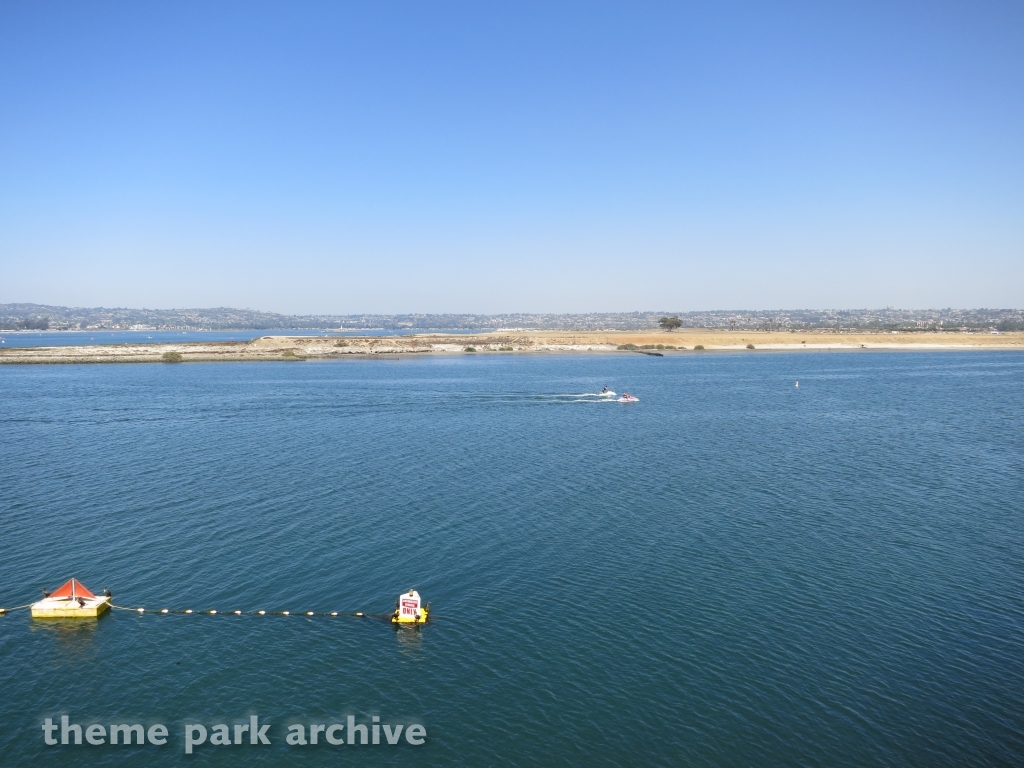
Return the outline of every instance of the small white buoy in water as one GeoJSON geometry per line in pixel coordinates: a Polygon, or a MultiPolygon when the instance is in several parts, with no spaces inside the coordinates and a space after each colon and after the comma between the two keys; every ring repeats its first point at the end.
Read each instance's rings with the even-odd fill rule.
{"type": "Polygon", "coordinates": [[[799,388],[800,385],[798,380],[797,382],[796,380],[795,384],[795,388],[799,388]]]}
{"type": "Polygon", "coordinates": [[[211,610],[210,609],[209,614],[213,615],[217,613],[217,610],[211,610]]]}
{"type": "Polygon", "coordinates": [[[310,611],[306,613],[309,616],[313,616],[314,614],[314,612],[310,611]]]}
{"type": "Polygon", "coordinates": [[[240,610],[236,610],[235,612],[234,610],[235,615],[241,615],[242,612],[240,610]]]}
{"type": "Polygon", "coordinates": [[[144,612],[145,609],[141,607],[137,609],[137,612],[141,613],[140,614],[144,612]]]}
{"type": "Polygon", "coordinates": [[[355,616],[356,615],[358,617],[362,617],[364,614],[361,612],[356,612],[355,616]]]}
{"type": "Polygon", "coordinates": [[[265,615],[265,610],[259,610],[258,613],[260,615],[265,615]]]}
{"type": "Polygon", "coordinates": [[[286,616],[291,614],[290,613],[289,611],[283,611],[281,614],[286,616]]]}
{"type": "Polygon", "coordinates": [[[7,610],[6,608],[0,608],[0,615],[5,614],[7,610]]]}
{"type": "Polygon", "coordinates": [[[194,610],[190,609],[186,609],[184,612],[187,614],[192,614],[194,610]]]}
{"type": "Polygon", "coordinates": [[[169,613],[169,610],[165,608],[160,611],[160,613],[165,614],[169,613]]]}
{"type": "Polygon", "coordinates": [[[330,616],[336,616],[339,614],[336,612],[331,612],[330,616]]]}

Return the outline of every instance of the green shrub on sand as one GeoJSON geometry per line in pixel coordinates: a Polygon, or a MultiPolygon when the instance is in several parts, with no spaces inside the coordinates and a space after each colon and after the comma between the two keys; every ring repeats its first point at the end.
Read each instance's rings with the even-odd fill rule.
{"type": "Polygon", "coordinates": [[[631,351],[639,349],[636,344],[628,343],[626,344],[622,344],[617,347],[618,350],[627,350],[631,351]]]}
{"type": "Polygon", "coordinates": [[[181,353],[177,351],[169,351],[162,354],[161,359],[163,362],[170,363],[178,363],[183,361],[183,357],[181,353]]]}
{"type": "Polygon", "coordinates": [[[695,351],[702,351],[706,348],[702,345],[697,344],[694,348],[695,351]]]}
{"type": "Polygon", "coordinates": [[[755,348],[753,344],[747,344],[746,347],[747,349],[754,350],[755,348]]]}
{"type": "Polygon", "coordinates": [[[469,346],[464,349],[465,352],[474,353],[477,351],[475,347],[469,346]]]}

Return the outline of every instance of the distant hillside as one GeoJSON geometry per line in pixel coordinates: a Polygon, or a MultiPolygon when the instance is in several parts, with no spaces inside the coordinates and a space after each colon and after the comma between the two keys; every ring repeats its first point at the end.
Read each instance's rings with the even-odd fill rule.
{"type": "Polygon", "coordinates": [[[683,327],[695,328],[796,330],[800,329],[919,330],[1024,330],[1024,311],[1011,309],[856,310],[781,310],[765,311],[721,310],[702,312],[651,312],[567,314],[518,314],[288,315],[230,308],[184,309],[74,308],[33,304],[0,304],[0,330],[52,329],[129,330],[286,330],[329,329],[494,330],[502,328],[580,330],[624,329],[631,330],[656,327],[663,316],[678,317],[683,327]]]}

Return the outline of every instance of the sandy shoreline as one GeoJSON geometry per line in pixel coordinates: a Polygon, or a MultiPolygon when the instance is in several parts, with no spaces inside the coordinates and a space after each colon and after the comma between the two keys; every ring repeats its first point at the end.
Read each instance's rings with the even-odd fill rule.
{"type": "Polygon", "coordinates": [[[382,337],[266,336],[247,342],[183,342],[0,349],[0,364],[41,364],[163,362],[166,353],[177,353],[183,361],[292,361],[377,355],[466,354],[468,346],[480,354],[567,352],[580,353],[633,353],[619,348],[627,343],[640,348],[649,345],[678,348],[647,350],[664,354],[693,354],[694,346],[703,346],[705,352],[726,351],[751,352],[746,345],[753,345],[754,351],[841,350],[961,350],[984,349],[1024,350],[1024,333],[987,334],[951,333],[855,333],[716,331],[682,329],[677,331],[537,331],[467,335],[430,334],[382,337]]]}

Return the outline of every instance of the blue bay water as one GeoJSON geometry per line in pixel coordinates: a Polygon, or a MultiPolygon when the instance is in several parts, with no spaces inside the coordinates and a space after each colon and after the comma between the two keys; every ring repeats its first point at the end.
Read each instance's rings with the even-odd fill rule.
{"type": "Polygon", "coordinates": [[[723,766],[1021,765],[1024,757],[1024,355],[1004,352],[798,353],[555,356],[495,355],[292,363],[1,367],[0,379],[0,606],[21,605],[74,575],[94,590],[110,587],[118,605],[199,609],[389,612],[398,593],[414,585],[432,603],[434,620],[419,631],[398,630],[377,619],[111,613],[94,622],[32,621],[23,610],[0,619],[0,761],[5,765],[401,765],[662,765],[723,766]],[[286,724],[343,722],[350,713],[362,722],[424,723],[425,746],[285,746],[286,724]],[[172,733],[168,746],[45,747],[40,723],[65,713],[78,723],[165,722],[172,733]],[[183,723],[244,723],[252,713],[271,724],[272,746],[203,747],[183,755],[183,723]],[[638,405],[586,402],[603,385],[639,395],[638,405]]]}

